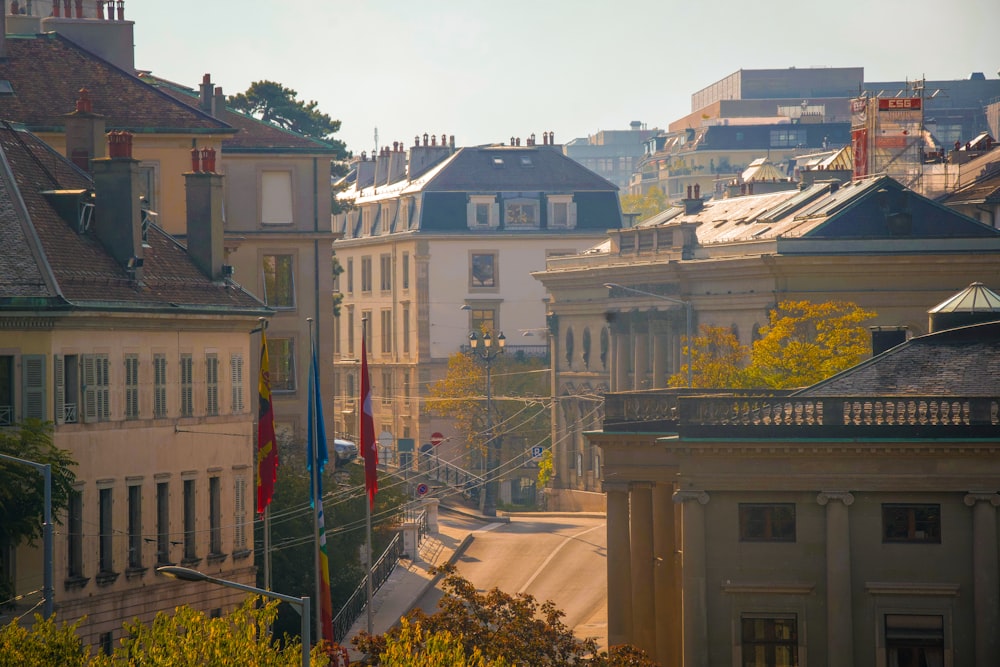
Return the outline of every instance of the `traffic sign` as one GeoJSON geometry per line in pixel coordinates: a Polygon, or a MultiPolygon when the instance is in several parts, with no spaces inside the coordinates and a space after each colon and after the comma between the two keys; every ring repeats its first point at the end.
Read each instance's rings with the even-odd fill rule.
{"type": "Polygon", "coordinates": [[[381,432],[378,437],[378,443],[383,447],[388,447],[392,445],[393,439],[392,433],[386,430],[381,432]]]}
{"type": "Polygon", "coordinates": [[[436,446],[442,443],[445,439],[442,433],[438,432],[433,432],[430,437],[430,441],[432,445],[436,446]]]}
{"type": "Polygon", "coordinates": [[[429,489],[427,483],[419,483],[416,488],[416,492],[418,496],[423,496],[427,494],[429,489]]]}
{"type": "Polygon", "coordinates": [[[531,449],[531,457],[534,459],[540,458],[543,454],[543,446],[533,446],[531,449]]]}

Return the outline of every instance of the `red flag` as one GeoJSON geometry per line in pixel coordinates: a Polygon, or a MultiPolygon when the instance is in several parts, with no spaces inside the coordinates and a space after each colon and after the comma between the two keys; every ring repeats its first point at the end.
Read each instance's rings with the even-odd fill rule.
{"type": "Polygon", "coordinates": [[[370,382],[364,332],[361,343],[361,401],[362,405],[361,424],[361,452],[365,462],[365,481],[371,509],[374,509],[374,498],[377,491],[377,469],[378,459],[372,408],[370,382]]]}
{"type": "Polygon", "coordinates": [[[259,380],[258,387],[259,397],[257,463],[257,512],[262,515],[272,499],[278,465],[278,457],[274,426],[274,417],[271,398],[269,371],[269,360],[266,342],[266,336],[262,330],[259,380]]]}

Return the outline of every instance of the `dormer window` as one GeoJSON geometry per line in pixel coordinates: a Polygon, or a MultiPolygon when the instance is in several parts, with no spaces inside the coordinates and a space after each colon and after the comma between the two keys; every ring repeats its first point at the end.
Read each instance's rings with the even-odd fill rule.
{"type": "Polygon", "coordinates": [[[512,199],[505,202],[504,220],[506,228],[537,229],[539,226],[539,201],[531,199],[512,199]]]}
{"type": "Polygon", "coordinates": [[[571,195],[548,195],[547,200],[548,209],[547,212],[547,227],[551,229],[574,229],[576,226],[576,206],[571,195]]]}
{"type": "Polygon", "coordinates": [[[491,195],[470,195],[467,207],[467,224],[469,229],[491,229],[498,227],[499,217],[499,212],[495,196],[491,195]]]}

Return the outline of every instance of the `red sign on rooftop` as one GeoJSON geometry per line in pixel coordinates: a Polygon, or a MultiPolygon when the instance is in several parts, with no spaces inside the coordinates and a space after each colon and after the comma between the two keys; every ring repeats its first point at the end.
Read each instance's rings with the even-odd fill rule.
{"type": "Polygon", "coordinates": [[[892,110],[921,110],[922,98],[879,98],[879,111],[892,110]]]}

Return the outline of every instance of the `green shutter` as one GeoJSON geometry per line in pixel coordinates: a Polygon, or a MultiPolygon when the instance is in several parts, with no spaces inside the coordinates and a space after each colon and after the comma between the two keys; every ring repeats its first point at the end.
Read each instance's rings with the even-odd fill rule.
{"type": "Polygon", "coordinates": [[[22,355],[22,386],[23,392],[22,415],[24,419],[32,419],[46,421],[45,381],[45,355],[22,355]]]}

